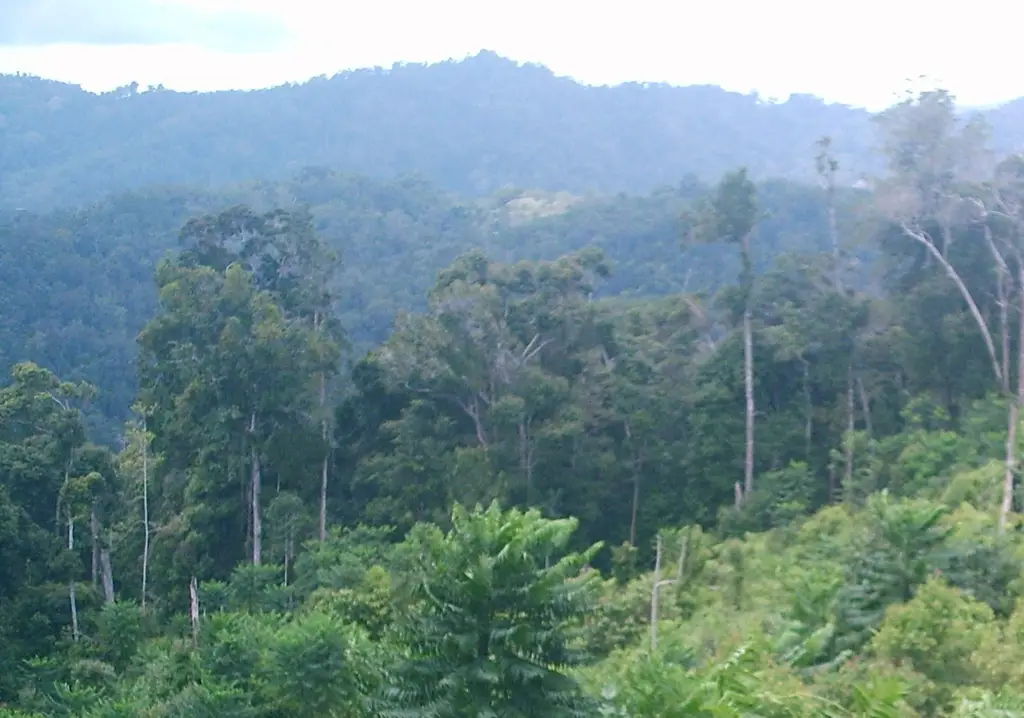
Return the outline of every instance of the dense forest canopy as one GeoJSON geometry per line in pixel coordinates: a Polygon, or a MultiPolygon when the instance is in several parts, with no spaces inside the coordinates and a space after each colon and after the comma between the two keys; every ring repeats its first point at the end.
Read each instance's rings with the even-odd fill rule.
{"type": "MultiPolygon", "coordinates": [[[[939,90],[912,97],[878,117],[879,172],[859,189],[844,184],[845,158],[863,148],[843,142],[842,109],[834,137],[787,143],[738,127],[762,165],[720,157],[687,176],[641,146],[577,146],[585,165],[507,145],[513,164],[467,184],[458,158],[501,132],[471,112],[456,129],[467,137],[432,144],[410,130],[409,143],[454,168],[365,157],[364,176],[333,154],[330,169],[286,162],[235,166],[195,145],[178,157],[219,167],[195,186],[138,187],[85,204],[89,159],[49,165],[44,149],[15,155],[40,210],[0,214],[0,413],[0,718],[509,716],[655,718],[715,716],[914,718],[1024,716],[1024,532],[1020,457],[1024,395],[1024,158],[991,149],[989,134],[939,90]],[[596,166],[629,187],[649,168],[640,194],[580,193],[596,166]],[[43,210],[59,194],[69,205],[43,210]]],[[[465,63],[345,76],[319,84],[395,82],[473,72],[508,73],[605,99],[623,88],[592,90],[486,55],[465,63]]],[[[169,125],[204,138],[226,130],[217,114],[169,125]]],[[[410,111],[359,128],[431,126],[432,117],[410,111]]],[[[188,98],[157,92],[79,101],[176,103],[188,98]]],[[[629,121],[588,107],[615,136],[630,138],[629,121]]],[[[102,190],[196,176],[116,178],[102,190]]],[[[292,111],[305,119],[322,110],[307,96],[292,111]]],[[[453,97],[480,102],[448,76],[453,97]]],[[[520,123],[506,106],[493,116],[520,123]]]]}
{"type": "MultiPolygon", "coordinates": [[[[283,180],[311,164],[384,179],[410,172],[426,176],[443,188],[473,197],[511,186],[577,193],[624,191],[643,194],[691,173],[709,183],[736,166],[747,165],[753,177],[815,180],[806,156],[821,135],[833,136],[842,179],[846,184],[882,167],[869,112],[799,94],[779,103],[710,86],[676,87],[632,83],[613,87],[587,87],[535,65],[522,66],[487,51],[464,61],[360,70],[261,91],[196,94],[130,86],[98,96],[69,85],[22,76],[0,76],[0,208],[40,209],[101,199],[106,194],[159,183],[216,187],[257,178],[283,180]]],[[[1021,148],[1020,108],[1012,105],[988,112],[1000,151],[1021,148]]]]}
{"type": "MultiPolygon", "coordinates": [[[[180,230],[188,218],[245,203],[258,209],[307,207],[324,242],[345,260],[337,275],[337,311],[357,357],[389,336],[396,311],[425,309],[426,294],[437,273],[466,251],[480,249],[497,260],[550,259],[594,245],[604,250],[614,269],[597,295],[645,296],[670,294],[681,290],[712,292],[731,280],[737,260],[729,253],[710,246],[683,247],[679,218],[686,205],[709,189],[698,182],[681,182],[646,195],[581,198],[562,193],[508,191],[473,201],[444,192],[427,181],[411,177],[385,181],[309,169],[287,182],[247,184],[217,191],[145,190],[115,196],[100,203],[38,215],[26,212],[0,213],[0,302],[6,309],[0,321],[0,369],[6,373],[16,362],[33,359],[68,380],[85,380],[100,390],[87,415],[102,441],[115,442],[137,390],[135,375],[136,335],[157,310],[157,294],[152,277],[158,260],[181,248],[180,230]]],[[[820,189],[784,181],[769,181],[761,186],[762,205],[773,214],[762,225],[759,268],[770,266],[772,258],[788,251],[819,251],[826,224],[820,189]]],[[[852,207],[858,192],[850,190],[843,197],[843,223],[854,226],[858,220],[852,207]]]]}

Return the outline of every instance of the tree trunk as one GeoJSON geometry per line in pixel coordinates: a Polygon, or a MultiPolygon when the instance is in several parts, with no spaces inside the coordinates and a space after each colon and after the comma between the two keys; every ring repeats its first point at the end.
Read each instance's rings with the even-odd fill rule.
{"type": "Polygon", "coordinates": [[[661,571],[663,544],[660,532],[656,538],[656,561],[654,570],[650,614],[651,648],[652,652],[657,650],[658,640],[659,604],[659,594],[661,582],[661,571]]]}
{"type": "MultiPolygon", "coordinates": [[[[321,471],[320,503],[319,512],[319,538],[320,542],[324,542],[327,537],[327,501],[329,478],[329,456],[325,455],[322,460],[321,471]]],[[[324,428],[324,433],[326,433],[326,424],[324,428]]]]}
{"type": "Polygon", "coordinates": [[[923,245],[930,255],[940,263],[948,276],[954,283],[968,307],[982,335],[995,375],[1001,386],[1004,386],[1004,378],[991,333],[983,315],[964,281],[954,267],[939,250],[928,235],[913,229],[904,223],[900,226],[906,235],[923,245]]]}
{"type": "Polygon", "coordinates": [[[869,439],[873,438],[873,426],[871,417],[870,400],[860,376],[856,377],[856,383],[859,395],[861,405],[861,409],[865,425],[865,430],[869,439]]]}
{"type": "Polygon", "coordinates": [[[803,389],[805,408],[805,425],[804,429],[805,449],[805,458],[809,466],[811,461],[811,456],[813,445],[813,406],[810,382],[810,364],[805,358],[801,357],[803,373],[803,389]]]}
{"type": "Polygon", "coordinates": [[[855,430],[855,413],[853,369],[851,364],[848,368],[847,407],[847,425],[845,441],[845,460],[843,485],[847,487],[852,479],[854,461],[853,448],[853,434],[855,430]]]}
{"type": "Polygon", "coordinates": [[[1001,343],[1002,377],[1002,387],[1005,394],[1009,394],[1010,380],[1010,345],[1008,308],[1009,300],[1007,293],[1005,274],[1000,272],[998,284],[998,300],[1000,327],[1001,343]]]}
{"type": "Polygon", "coordinates": [[[255,566],[261,566],[262,527],[260,494],[261,490],[261,469],[259,455],[255,440],[256,414],[252,413],[250,423],[251,443],[250,449],[251,459],[252,540],[252,561],[255,566]]]}
{"type": "Polygon", "coordinates": [[[284,587],[287,588],[289,580],[289,574],[291,547],[290,549],[291,536],[285,538],[284,561],[284,575],[283,579],[284,587]]]}
{"type": "Polygon", "coordinates": [[[836,210],[834,200],[834,185],[829,187],[829,192],[827,213],[829,232],[832,240],[833,250],[833,259],[834,283],[837,291],[842,293],[843,289],[842,277],[841,256],[839,236],[836,210]]]}
{"type": "Polygon", "coordinates": [[[115,602],[115,598],[110,549],[104,546],[100,553],[100,558],[102,583],[104,594],[104,599],[106,604],[111,604],[115,602]]]}
{"type": "Polygon", "coordinates": [[[190,597],[190,618],[192,630],[194,646],[198,647],[199,643],[200,631],[199,623],[200,615],[198,587],[196,577],[192,576],[189,587],[190,597]]]}
{"type": "MultiPolygon", "coordinates": [[[[326,418],[321,419],[321,430],[324,447],[324,455],[322,459],[319,514],[319,542],[325,542],[327,535],[327,504],[329,473],[330,446],[328,439],[328,423],[326,418]]],[[[326,404],[326,381],[323,371],[320,375],[320,407],[322,412],[326,404]]]]}
{"type": "Polygon", "coordinates": [[[634,466],[633,479],[633,487],[631,511],[630,536],[630,542],[631,546],[636,546],[637,539],[638,517],[638,509],[640,497],[640,472],[638,467],[634,466]]]}
{"type": "Polygon", "coordinates": [[[99,555],[100,551],[99,524],[94,501],[91,508],[90,515],[91,551],[91,580],[94,588],[98,585],[99,579],[99,555]]]}
{"type": "Polygon", "coordinates": [[[1015,486],[1015,479],[1018,467],[1017,444],[1017,435],[1021,406],[1024,402],[1024,263],[1018,267],[1018,298],[1019,304],[1017,361],[1017,395],[1013,397],[1007,395],[1008,409],[1008,421],[1003,495],[999,518],[999,531],[1003,531],[1013,507],[1013,497],[1015,486]]]}
{"type": "MultiPolygon", "coordinates": [[[[71,615],[73,640],[78,641],[80,636],[79,629],[76,595],[76,583],[73,577],[69,585],[69,598],[71,615]]],[[[68,516],[67,547],[70,553],[74,551],[74,520],[69,511],[68,516]]]]}
{"type": "Polygon", "coordinates": [[[534,447],[530,429],[531,420],[519,421],[518,428],[520,463],[525,485],[527,506],[534,506],[536,502],[536,492],[534,482],[534,447]]]}
{"type": "Polygon", "coordinates": [[[143,433],[142,457],[143,461],[143,508],[144,540],[142,566],[141,591],[141,608],[145,612],[147,591],[148,568],[150,549],[150,527],[148,493],[148,438],[147,421],[143,419],[142,427],[143,433]]]}
{"type": "Polygon", "coordinates": [[[754,480],[755,405],[753,375],[753,347],[751,310],[747,307],[744,312],[743,319],[744,359],[744,372],[746,407],[746,438],[744,472],[744,497],[748,496],[753,490],[754,480]]]}

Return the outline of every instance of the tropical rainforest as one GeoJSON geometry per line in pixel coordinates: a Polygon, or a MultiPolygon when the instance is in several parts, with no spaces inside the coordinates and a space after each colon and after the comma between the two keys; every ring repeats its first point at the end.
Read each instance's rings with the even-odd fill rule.
{"type": "Polygon", "coordinates": [[[1024,715],[1024,517],[1020,457],[1024,435],[1024,156],[1013,154],[1012,104],[981,115],[964,112],[945,90],[917,92],[877,116],[799,96],[777,104],[712,88],[588,87],[487,53],[460,63],[355,72],[263,92],[190,95],[133,87],[100,96],[29,76],[0,77],[0,494],[0,718],[240,717],[635,718],[1007,718],[1024,715]]]}

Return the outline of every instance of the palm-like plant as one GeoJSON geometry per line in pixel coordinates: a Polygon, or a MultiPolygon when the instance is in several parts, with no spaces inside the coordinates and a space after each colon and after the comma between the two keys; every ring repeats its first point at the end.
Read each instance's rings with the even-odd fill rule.
{"type": "Polygon", "coordinates": [[[563,671],[582,662],[583,656],[572,647],[578,622],[596,602],[595,574],[587,575],[586,566],[598,546],[581,553],[565,553],[577,523],[574,519],[548,520],[537,511],[501,510],[495,502],[486,510],[454,507],[450,532],[423,535],[419,540],[418,579],[413,588],[416,603],[405,635],[411,654],[397,669],[386,697],[386,715],[451,717],[480,716],[555,718],[590,715],[577,683],[563,671]]]}

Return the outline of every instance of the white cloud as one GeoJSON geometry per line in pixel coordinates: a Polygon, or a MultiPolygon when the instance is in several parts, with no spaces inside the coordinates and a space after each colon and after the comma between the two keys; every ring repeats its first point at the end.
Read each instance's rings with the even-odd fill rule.
{"type": "Polygon", "coordinates": [[[1024,79],[1001,69],[1015,67],[1015,11],[994,0],[975,0],[969,8],[911,0],[870,0],[827,7],[808,0],[722,0],[719,4],[654,0],[601,4],[579,0],[520,0],[510,3],[458,0],[379,0],[373,3],[327,2],[320,0],[175,0],[178,4],[272,13],[296,42],[274,52],[237,55],[188,45],[103,47],[64,44],[45,47],[0,48],[0,71],[23,71],[78,83],[90,89],[105,89],[135,81],[186,90],[263,87],[358,67],[460,58],[486,48],[520,61],[534,61],[593,85],[633,80],[687,84],[716,84],[738,91],[757,90],[767,97],[786,97],[791,91],[815,94],[830,100],[878,108],[889,104],[911,78],[924,74],[955,92],[964,104],[988,104],[1024,95],[1024,79]]]}
{"type": "Polygon", "coordinates": [[[288,38],[287,27],[277,15],[260,13],[250,8],[203,6],[179,0],[4,0],[0,5],[0,47],[44,47],[62,43],[76,43],[94,46],[153,45],[172,43],[190,43],[224,51],[243,52],[252,48],[280,48],[288,38]]]}

